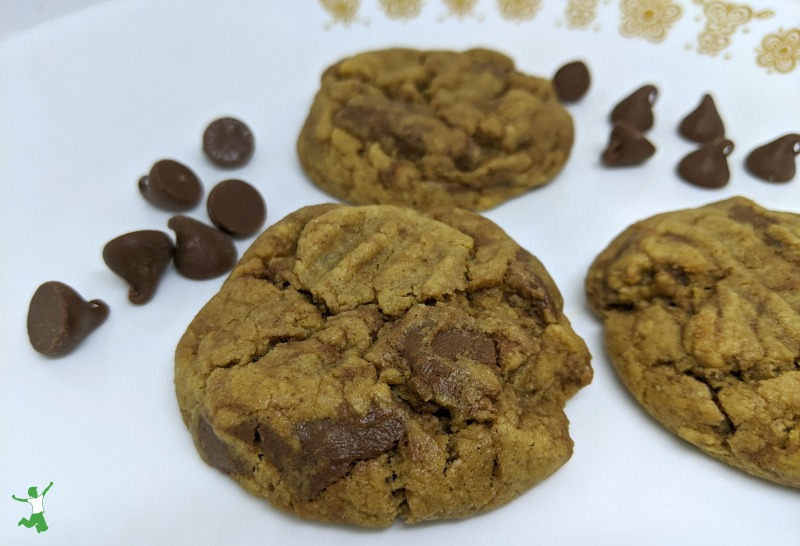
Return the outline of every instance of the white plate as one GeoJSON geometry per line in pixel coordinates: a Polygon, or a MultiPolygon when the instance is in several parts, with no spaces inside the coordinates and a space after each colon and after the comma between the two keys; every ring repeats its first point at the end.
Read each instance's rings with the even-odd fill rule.
{"type": "MultiPolygon", "coordinates": [[[[0,348],[0,543],[5,544],[395,544],[414,542],[464,544],[800,544],[800,494],[728,468],[667,433],[638,407],[616,379],[604,353],[599,322],[589,312],[581,288],[591,259],[627,224],[658,212],[700,205],[741,193],[768,207],[800,212],[800,180],[773,186],[749,176],[741,165],[749,150],[784,133],[800,131],[800,2],[791,0],[741,0],[732,11],[716,0],[495,1],[331,0],[316,2],[114,0],[102,2],[15,33],[0,43],[0,294],[3,309],[0,348]],[[554,182],[486,213],[544,262],[563,291],[567,314],[594,354],[595,381],[567,404],[576,454],[557,474],[502,509],[468,520],[371,531],[310,523],[279,513],[200,460],[179,415],[172,386],[172,352],[193,314],[217,291],[223,279],[194,283],[169,270],[152,302],[140,308],[127,303],[125,284],[102,264],[101,249],[114,236],[137,229],[166,229],[168,214],[152,208],[140,197],[135,183],[156,159],[170,156],[193,167],[207,188],[233,173],[213,168],[201,155],[199,141],[207,122],[230,113],[252,125],[258,147],[254,161],[234,174],[257,185],[268,203],[271,224],[302,205],[331,200],[307,181],[296,161],[294,142],[324,68],[341,57],[364,50],[393,46],[458,49],[484,45],[507,53],[527,72],[549,76],[565,61],[584,59],[595,77],[589,95],[571,108],[578,134],[570,164],[554,182]],[[38,285],[49,280],[65,281],[86,297],[103,299],[112,307],[110,319],[69,356],[52,361],[33,352],[26,337],[25,320],[29,300],[38,285]],[[729,158],[733,179],[723,190],[703,190],[680,181],[673,172],[678,161],[694,147],[676,135],[676,126],[706,92],[712,93],[736,148],[729,158]],[[641,85],[652,82],[660,89],[654,129],[648,134],[659,150],[645,166],[604,170],[597,161],[609,134],[607,115],[613,104],[641,85]],[[9,498],[54,481],[45,503],[49,531],[41,536],[16,524],[30,509],[9,498]],[[780,39],[794,57],[779,63],[780,39]]],[[[201,206],[191,215],[206,220],[201,206]]]]}

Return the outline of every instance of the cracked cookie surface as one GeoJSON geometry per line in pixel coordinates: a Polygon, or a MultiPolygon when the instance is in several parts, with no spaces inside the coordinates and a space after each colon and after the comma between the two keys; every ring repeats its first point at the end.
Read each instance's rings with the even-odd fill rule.
{"type": "Polygon", "coordinates": [[[559,103],[550,81],[518,72],[510,58],[484,48],[460,52],[392,49],[363,53],[338,62],[326,70],[296,145],[301,164],[312,181],[330,194],[352,204],[395,204],[426,210],[441,206],[455,206],[472,210],[485,210],[552,180],[567,161],[574,140],[571,115],[559,103]]]}
{"type": "Polygon", "coordinates": [[[572,455],[564,402],[592,379],[588,351],[563,314],[561,295],[541,263],[490,221],[465,210],[449,208],[423,214],[407,208],[380,205],[366,206],[319,205],[300,209],[266,230],[251,246],[222,287],[191,323],[176,349],[175,385],[180,409],[202,458],[275,506],[305,518],[367,526],[389,526],[398,516],[407,522],[464,517],[503,505],[557,470],[572,455]]]}
{"type": "Polygon", "coordinates": [[[737,197],[698,208],[661,214],[633,225],[617,237],[594,261],[585,280],[589,302],[604,321],[607,352],[622,381],[645,409],[668,429],[713,456],[748,473],[785,485],[800,488],[800,215],[767,210],[746,199],[737,197]]]}

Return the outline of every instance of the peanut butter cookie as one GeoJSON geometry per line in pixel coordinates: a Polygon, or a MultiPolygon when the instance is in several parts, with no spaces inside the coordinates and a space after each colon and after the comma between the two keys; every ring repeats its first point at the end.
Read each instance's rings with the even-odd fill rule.
{"type": "Polygon", "coordinates": [[[800,215],[769,211],[744,198],[738,197],[701,207],[658,215],[629,227],[598,256],[587,274],[586,289],[592,307],[604,320],[607,351],[621,379],[646,410],[672,432],[716,458],[756,476],[793,487],[800,487],[800,215]]]}
{"type": "Polygon", "coordinates": [[[566,400],[591,380],[590,354],[563,314],[560,293],[539,261],[488,220],[461,209],[441,209],[424,214],[405,208],[382,205],[359,207],[319,205],[300,209],[267,229],[250,247],[219,292],[197,315],[177,347],[175,384],[182,415],[204,460],[226,473],[255,495],[266,497],[274,506],[305,518],[367,526],[388,526],[399,516],[407,522],[464,517],[505,504],[557,470],[571,455],[572,445],[563,408],[566,400]]]}
{"type": "Polygon", "coordinates": [[[320,87],[298,140],[297,149],[302,166],[316,185],[336,197],[352,204],[395,204],[426,210],[439,206],[455,206],[473,210],[485,210],[552,180],[567,161],[573,142],[573,125],[569,113],[560,105],[550,80],[518,73],[512,60],[502,54],[482,49],[459,52],[394,49],[364,53],[338,62],[324,71],[320,87]]]}

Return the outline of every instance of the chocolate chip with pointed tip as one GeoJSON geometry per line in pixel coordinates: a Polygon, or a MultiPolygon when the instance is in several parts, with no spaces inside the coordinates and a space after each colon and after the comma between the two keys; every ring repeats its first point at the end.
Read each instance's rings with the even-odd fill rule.
{"type": "Polygon", "coordinates": [[[169,236],[164,232],[153,230],[142,230],[122,235],[108,242],[103,249],[103,258],[107,266],[115,273],[130,284],[129,299],[133,304],[144,304],[151,300],[164,273],[172,260],[174,252],[174,246],[169,236]]]}
{"type": "Polygon", "coordinates": [[[140,178],[138,185],[140,192],[147,201],[156,206],[163,209],[176,212],[189,210],[198,204],[202,197],[202,186],[199,179],[191,169],[179,162],[169,159],[163,159],[156,162],[151,168],[148,175],[140,178]]]}
{"type": "Polygon", "coordinates": [[[641,87],[625,98],[616,105],[612,111],[610,117],[612,123],[625,125],[643,132],[649,130],[654,124],[653,106],[658,96],[658,91],[656,87],[650,83],[641,87]]]}
{"type": "Polygon", "coordinates": [[[557,70],[553,77],[552,82],[558,98],[563,102],[575,102],[581,99],[587,92],[591,83],[591,77],[587,65],[581,61],[574,61],[564,65],[557,70]]]}
{"type": "Polygon", "coordinates": [[[262,227],[266,219],[266,206],[259,192],[251,185],[241,180],[231,179],[220,182],[209,193],[207,201],[207,211],[210,219],[214,225],[223,231],[235,237],[246,237],[254,234],[262,227]]]}
{"type": "Polygon", "coordinates": [[[70,352],[92,332],[104,322],[109,314],[109,307],[101,300],[86,301],[70,286],[58,281],[49,281],[38,287],[31,300],[27,317],[27,330],[30,342],[36,351],[47,356],[61,356],[70,352]]]}
{"type": "Polygon", "coordinates": [[[800,134],[789,133],[754,149],[749,154],[745,162],[746,167],[751,174],[765,181],[778,183],[790,181],[795,176],[796,170],[796,156],[800,155],[800,134]]]}
{"type": "Polygon", "coordinates": [[[710,94],[706,93],[697,107],[682,120],[679,126],[679,133],[684,137],[692,141],[700,143],[710,142],[724,137],[725,133],[724,124],[719,114],[713,99],[710,94]]]}
{"type": "Polygon", "coordinates": [[[733,151],[734,145],[729,139],[722,139],[703,145],[683,158],[678,165],[678,172],[685,181],[697,186],[707,188],[719,188],[725,186],[731,177],[726,157],[733,151]]]}
{"type": "Polygon", "coordinates": [[[607,145],[601,156],[601,160],[604,165],[609,167],[638,165],[644,162],[656,152],[655,146],[639,132],[624,125],[615,125],[612,131],[607,145]]]}
{"type": "Polygon", "coordinates": [[[224,274],[232,269],[237,259],[237,249],[232,239],[226,234],[214,227],[182,215],[172,217],[167,224],[176,234],[174,261],[177,271],[185,277],[196,280],[210,279],[224,274]]]}
{"type": "Polygon", "coordinates": [[[253,155],[255,147],[255,142],[253,134],[249,127],[238,119],[230,117],[223,117],[212,122],[205,130],[203,136],[203,150],[205,154],[212,162],[218,166],[227,168],[240,167],[248,163],[253,155]]]}

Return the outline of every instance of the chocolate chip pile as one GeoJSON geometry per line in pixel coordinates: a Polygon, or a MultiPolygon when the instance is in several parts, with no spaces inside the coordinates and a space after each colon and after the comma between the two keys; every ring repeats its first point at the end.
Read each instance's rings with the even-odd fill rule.
{"type": "MultiPolygon", "coordinates": [[[[696,186],[706,188],[722,188],[731,180],[727,157],[734,151],[734,143],[726,137],[724,124],[712,96],[706,92],[701,99],[700,103],[680,121],[677,131],[682,137],[700,145],[680,159],[676,172],[685,181],[696,186]]],[[[607,144],[601,155],[601,163],[608,167],[631,166],[642,164],[656,152],[656,148],[644,135],[654,124],[653,107],[658,94],[657,87],[647,83],[622,100],[613,109],[609,117],[613,127],[607,144]]],[[[752,150],[745,160],[745,167],[754,177],[770,182],[787,182],[794,177],[796,170],[795,159],[800,153],[800,134],[789,133],[752,150]]]]}
{"type": "MultiPolygon", "coordinates": [[[[149,302],[155,294],[162,276],[173,262],[178,273],[189,279],[202,280],[218,277],[230,271],[237,261],[237,250],[232,238],[248,237],[258,232],[266,221],[266,205],[259,192],[247,182],[230,178],[217,184],[208,194],[206,210],[213,226],[185,215],[174,215],[166,225],[175,232],[175,243],[167,233],[157,230],[141,230],[120,235],[107,243],[102,252],[103,260],[110,269],[129,284],[129,302],[139,305],[149,302]]],[[[49,356],[60,356],[68,353],[101,324],[109,314],[109,306],[100,300],[87,301],[72,288],[62,282],[48,281],[38,288],[30,303],[27,322],[28,335],[34,350],[49,356]]],[[[141,194],[148,203],[165,211],[186,212],[196,207],[203,198],[203,187],[198,177],[188,166],[171,159],[161,159],[153,164],[147,175],[140,178],[138,185],[141,194]]],[[[245,165],[253,157],[255,142],[252,132],[243,122],[227,117],[213,121],[203,134],[203,151],[207,158],[218,167],[233,168],[245,165]]]]}

